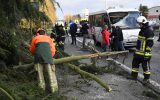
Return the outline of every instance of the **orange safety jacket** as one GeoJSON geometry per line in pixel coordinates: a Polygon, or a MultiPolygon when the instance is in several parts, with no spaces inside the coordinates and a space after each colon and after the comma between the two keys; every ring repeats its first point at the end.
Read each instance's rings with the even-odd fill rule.
{"type": "Polygon", "coordinates": [[[42,64],[46,63],[53,64],[53,60],[52,58],[55,54],[56,48],[55,50],[55,46],[52,40],[49,36],[45,35],[39,35],[35,36],[32,40],[31,45],[29,49],[30,52],[34,55],[35,59],[35,63],[44,63],[42,64]]]}

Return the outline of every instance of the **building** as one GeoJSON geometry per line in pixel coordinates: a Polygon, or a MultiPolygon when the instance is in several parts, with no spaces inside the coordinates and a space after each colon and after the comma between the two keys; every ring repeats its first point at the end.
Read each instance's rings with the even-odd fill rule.
{"type": "Polygon", "coordinates": [[[148,18],[150,21],[154,21],[158,22],[159,21],[160,11],[160,6],[156,6],[149,8],[148,17],[148,18]]]}

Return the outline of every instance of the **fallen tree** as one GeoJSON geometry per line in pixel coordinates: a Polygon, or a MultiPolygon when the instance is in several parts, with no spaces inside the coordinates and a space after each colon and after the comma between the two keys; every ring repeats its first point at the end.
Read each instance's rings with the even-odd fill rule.
{"type": "MultiPolygon", "coordinates": [[[[65,63],[64,65],[68,66],[68,67],[81,75],[84,76],[88,77],[94,80],[107,90],[109,92],[112,90],[107,84],[102,81],[97,77],[93,74],[87,72],[80,69],[79,67],[72,64],[67,63],[73,61],[74,61],[82,59],[94,58],[97,57],[108,56],[115,55],[119,54],[128,53],[128,51],[121,51],[117,52],[106,52],[100,53],[90,54],[77,56],[63,57],[65,58],[54,59],[54,63],[57,64],[65,63]]],[[[32,67],[34,63],[30,63],[32,64],[29,64],[17,66],[14,67],[15,69],[22,68],[26,69],[31,67],[31,65],[32,67]]],[[[31,74],[33,71],[35,70],[31,71],[31,74]]]]}
{"type": "Polygon", "coordinates": [[[65,66],[67,66],[74,71],[78,73],[82,76],[85,76],[90,78],[94,80],[107,90],[109,92],[113,90],[107,85],[109,84],[105,83],[102,81],[97,77],[93,74],[87,72],[80,69],[79,67],[72,64],[66,63],[65,66]]]}
{"type": "MultiPolygon", "coordinates": [[[[67,63],[68,62],[75,61],[83,59],[93,58],[107,56],[111,56],[121,54],[127,53],[130,51],[119,51],[117,52],[109,52],[97,53],[84,55],[74,56],[66,57],[57,59],[53,59],[55,64],[67,63]]],[[[33,66],[34,63],[30,63],[30,64],[21,65],[12,67],[16,69],[18,68],[21,68],[26,69],[32,66],[33,66]]]]}

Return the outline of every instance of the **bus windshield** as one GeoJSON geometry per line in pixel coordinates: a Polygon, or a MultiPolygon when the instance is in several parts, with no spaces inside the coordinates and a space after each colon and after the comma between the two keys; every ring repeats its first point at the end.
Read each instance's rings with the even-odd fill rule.
{"type": "Polygon", "coordinates": [[[137,28],[139,28],[139,26],[137,22],[136,23],[136,19],[140,16],[139,12],[135,11],[131,11],[133,12],[113,12],[109,13],[109,15],[111,23],[112,24],[116,26],[119,26],[124,29],[137,28]]]}

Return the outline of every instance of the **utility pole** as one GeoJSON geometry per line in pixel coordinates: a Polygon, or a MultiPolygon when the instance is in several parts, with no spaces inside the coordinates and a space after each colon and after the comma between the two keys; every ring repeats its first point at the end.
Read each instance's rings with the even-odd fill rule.
{"type": "Polygon", "coordinates": [[[105,10],[107,7],[107,0],[105,0],[105,10]]]}

